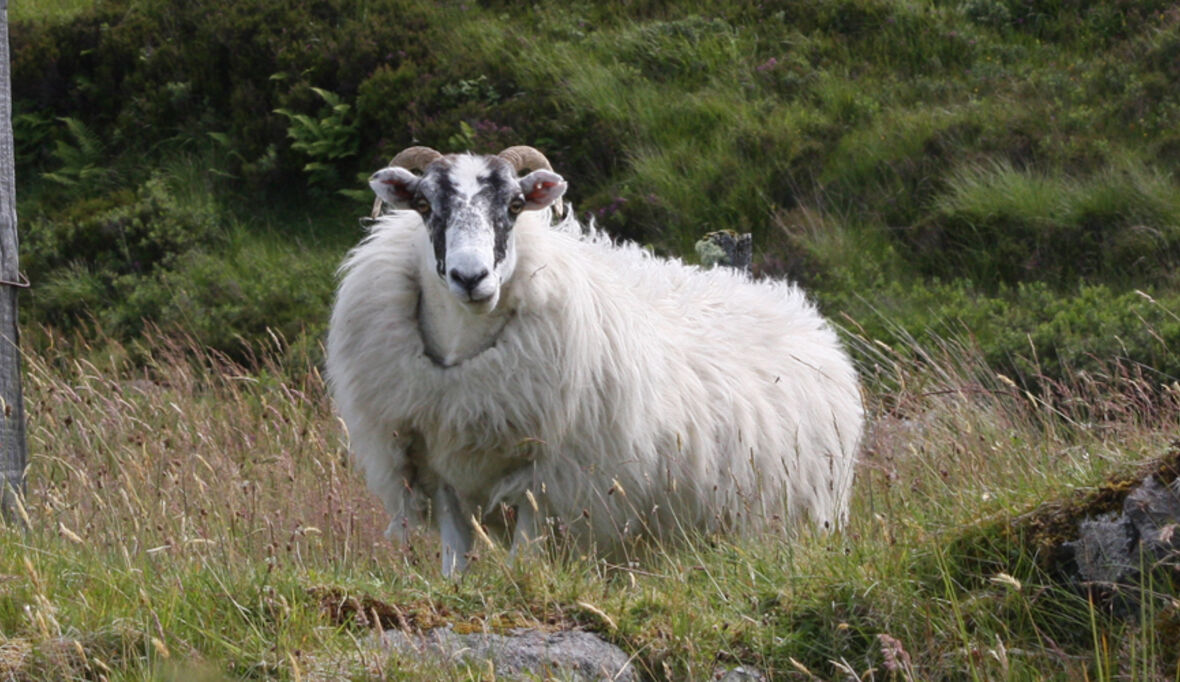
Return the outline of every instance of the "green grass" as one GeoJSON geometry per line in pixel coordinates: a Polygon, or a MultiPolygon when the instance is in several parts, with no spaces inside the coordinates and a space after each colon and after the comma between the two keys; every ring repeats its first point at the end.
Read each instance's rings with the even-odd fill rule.
{"type": "Polygon", "coordinates": [[[888,348],[864,338],[853,339],[864,364],[872,422],[857,479],[850,525],[838,534],[707,539],[659,549],[637,563],[615,567],[559,551],[513,566],[502,547],[479,546],[472,569],[457,583],[440,578],[434,534],[417,535],[409,548],[394,547],[380,535],[386,518],[347,462],[343,434],[330,410],[319,375],[289,353],[289,365],[267,363],[252,371],[190,344],[151,336],[129,348],[94,335],[38,339],[48,350],[27,356],[30,453],[27,532],[8,525],[0,535],[0,672],[22,679],[106,676],[110,679],[235,679],[258,676],[285,679],[486,679],[479,669],[422,670],[411,661],[391,662],[370,647],[373,608],[390,628],[399,615],[414,628],[450,624],[466,631],[531,625],[587,627],[625,648],[648,679],[709,680],[716,665],[750,664],[778,679],[834,678],[848,671],[898,679],[1104,679],[1169,679],[1176,675],[1174,622],[1178,619],[1174,587],[1158,582],[1139,622],[1113,619],[1055,578],[1034,551],[1003,531],[1008,521],[1044,502],[1101,485],[1104,478],[1164,453],[1180,418],[1178,395],[1113,368],[1107,377],[1078,377],[1057,397],[1028,394],[982,364],[973,350],[950,344],[888,348]],[[347,597],[370,605],[360,615],[347,597]]]}
{"type": "Polygon", "coordinates": [[[8,17],[10,21],[31,21],[60,22],[68,20],[74,16],[95,5],[97,0],[11,0],[8,4],[8,17]]]}
{"type": "Polygon", "coordinates": [[[1180,171],[1180,21],[1166,3],[865,0],[677,3],[439,4],[396,0],[230,3],[222,11],[155,0],[13,1],[8,12],[24,29],[12,36],[23,260],[34,284],[23,303],[31,450],[27,532],[0,530],[0,675],[24,679],[487,679],[487,670],[440,670],[384,660],[369,649],[370,616],[339,604],[366,604],[420,626],[574,625],[594,630],[627,649],[648,679],[709,679],[717,666],[748,662],[777,679],[1177,679],[1180,620],[1174,583],[1152,583],[1137,620],[1118,620],[1056,580],[1041,551],[1010,529],[1041,503],[1108,489],[1107,479],[1168,451],[1178,422],[1180,171]],[[401,549],[381,538],[384,517],[351,467],[316,366],[337,262],[361,234],[355,220],[368,206],[340,196],[407,142],[490,151],[521,142],[541,146],[571,183],[570,200],[611,232],[680,255],[710,228],[754,231],[757,272],[802,279],[830,317],[851,329],[872,418],[848,528],[829,536],[707,539],[658,551],[635,566],[607,566],[560,549],[520,567],[486,546],[459,584],[440,579],[432,533],[401,549]],[[320,136],[290,137],[296,121],[317,123],[320,136]],[[127,214],[143,216],[139,232],[121,232],[127,214]],[[134,250],[163,256],[145,265],[134,250]]]}
{"type": "Polygon", "coordinates": [[[917,228],[924,243],[915,250],[920,266],[933,260],[928,266],[936,275],[945,271],[948,260],[952,270],[976,282],[1008,283],[1038,279],[1061,285],[1086,279],[1127,282],[1140,286],[1170,281],[1180,242],[1180,206],[1171,177],[1137,163],[1109,167],[1083,178],[1016,169],[1005,163],[961,166],[948,179],[946,192],[936,200],[931,225],[917,228]]]}
{"type": "MultiPolygon", "coordinates": [[[[918,337],[932,321],[940,334],[976,338],[993,366],[1032,382],[1011,338],[1038,335],[1038,345],[1077,359],[1091,343],[1068,325],[1040,322],[1022,292],[1031,286],[1039,305],[1069,308],[1076,299],[1113,304],[1143,292],[1162,301],[1174,298],[1180,245],[1179,164],[1180,23],[1164,2],[1065,5],[1000,1],[825,0],[764,6],[739,0],[611,6],[582,2],[524,8],[379,0],[359,4],[327,0],[330,12],[280,0],[210,12],[155,0],[102,0],[70,21],[49,18],[13,37],[20,213],[28,232],[68,233],[87,208],[161,180],[176,195],[169,223],[204,215],[219,224],[218,242],[116,285],[91,248],[62,244],[54,270],[37,269],[36,236],[24,241],[34,282],[30,321],[65,326],[94,315],[109,332],[131,340],[144,319],[167,327],[181,321],[206,344],[238,354],[268,326],[316,335],[332,291],[328,268],[357,236],[354,220],[366,207],[340,199],[341,193],[365,194],[364,177],[407,143],[489,151],[528,142],[543,148],[570,183],[570,202],[608,231],[668,254],[690,256],[697,238],[713,229],[753,232],[756,272],[801,279],[833,315],[847,314],[876,334],[870,307],[890,308],[890,318],[918,337]],[[220,279],[241,295],[220,306],[213,295],[220,279]],[[183,316],[166,299],[173,288],[189,291],[183,316]],[[191,28],[192,44],[173,40],[174,24],[191,28]],[[398,22],[372,22],[373,15],[401,17],[398,22]]],[[[1127,340],[1117,356],[1180,377],[1179,364],[1154,365],[1162,353],[1123,306],[1103,307],[1083,329],[1127,340]]],[[[1167,346],[1180,331],[1149,319],[1167,346]]]]}

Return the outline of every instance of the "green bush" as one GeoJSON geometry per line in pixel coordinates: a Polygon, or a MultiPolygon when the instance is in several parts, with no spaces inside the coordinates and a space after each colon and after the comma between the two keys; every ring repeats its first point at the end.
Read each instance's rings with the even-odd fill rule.
{"type": "Polygon", "coordinates": [[[95,199],[83,199],[71,205],[58,217],[33,219],[24,231],[24,253],[22,259],[32,275],[40,275],[54,268],[73,263],[81,263],[92,269],[121,274],[148,272],[161,267],[169,267],[177,256],[197,246],[214,247],[218,236],[217,216],[180,204],[174,199],[162,177],[154,176],[136,191],[119,190],[95,199]]]}
{"type": "Polygon", "coordinates": [[[309,338],[311,355],[318,357],[313,347],[326,326],[335,266],[344,248],[310,247],[245,227],[216,207],[191,200],[173,186],[184,179],[182,168],[169,178],[155,176],[136,192],[120,191],[73,203],[59,217],[32,219],[25,229],[22,260],[34,285],[22,312],[27,319],[62,329],[89,328],[92,324],[114,338],[133,338],[149,326],[189,333],[203,345],[242,358],[252,354],[274,334],[295,344],[309,338]]]}
{"type": "Polygon", "coordinates": [[[1167,0],[1150,0],[1135,2],[1104,2],[1096,0],[1081,0],[1073,3],[1060,0],[1006,0],[1012,18],[1010,27],[1047,40],[1076,42],[1083,47],[1102,47],[1127,37],[1171,7],[1167,0]]]}
{"type": "Polygon", "coordinates": [[[196,249],[216,249],[223,238],[218,216],[194,204],[177,202],[162,176],[154,176],[136,191],[117,190],[95,198],[83,198],[70,205],[58,215],[34,217],[23,224],[21,261],[34,285],[31,304],[25,307],[35,319],[67,327],[86,317],[102,318],[109,310],[118,310],[111,333],[139,332],[145,317],[151,317],[150,310],[124,310],[138,285],[173,267],[181,256],[196,249]]]}
{"type": "Polygon", "coordinates": [[[357,152],[357,129],[351,105],[342,102],[340,97],[328,91],[312,87],[313,91],[324,101],[324,105],[317,117],[294,113],[284,107],[274,110],[289,120],[287,136],[292,140],[291,147],[311,160],[301,168],[309,177],[309,181],[316,187],[329,187],[337,185],[339,181],[333,164],[339,160],[354,156],[357,152]]]}
{"type": "Polygon", "coordinates": [[[308,258],[306,251],[299,249],[279,249],[252,242],[228,255],[214,255],[200,250],[187,253],[175,268],[162,272],[136,291],[138,300],[129,301],[130,309],[149,310],[161,325],[183,329],[191,333],[205,345],[239,356],[257,350],[258,344],[266,344],[270,332],[292,342],[305,336],[317,340],[326,329],[336,263],[330,258],[308,258]]]}
{"type": "MultiPolygon", "coordinates": [[[[52,155],[59,165],[53,171],[44,173],[44,178],[75,191],[80,191],[88,193],[116,184],[113,171],[104,165],[105,150],[102,141],[79,120],[64,116],[61,120],[65,127],[71,140],[57,137],[52,155]]],[[[48,137],[47,132],[42,138],[48,137]]]]}
{"type": "MultiPolygon", "coordinates": [[[[13,86],[20,112],[50,112],[58,116],[85,116],[82,122],[106,141],[109,149],[136,156],[162,142],[199,140],[216,131],[240,161],[228,170],[263,188],[277,179],[297,177],[306,160],[288,144],[288,122],[272,112],[279,108],[296,115],[317,115],[321,104],[316,88],[338,94],[346,104],[352,101],[363,82],[382,67],[400,68],[403,63],[431,65],[424,16],[433,10],[399,0],[377,0],[360,7],[342,0],[324,0],[314,3],[274,0],[252,3],[230,2],[212,8],[199,3],[152,0],[100,0],[68,21],[21,23],[13,33],[13,86]],[[277,163],[265,160],[277,152],[277,163]]],[[[401,142],[410,140],[399,111],[387,111],[376,125],[362,131],[361,148],[374,143],[385,131],[402,129],[401,142]]],[[[341,164],[340,177],[352,178],[355,165],[341,164]]],[[[420,82],[423,93],[438,86],[420,82]]]]}

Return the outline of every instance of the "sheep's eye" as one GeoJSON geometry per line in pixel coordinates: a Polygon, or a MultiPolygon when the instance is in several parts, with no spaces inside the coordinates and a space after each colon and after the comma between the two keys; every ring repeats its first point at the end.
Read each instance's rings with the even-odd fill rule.
{"type": "Polygon", "coordinates": [[[524,200],[519,197],[512,199],[509,205],[509,211],[514,215],[518,214],[524,210],[525,204],[524,200]]]}
{"type": "Polygon", "coordinates": [[[423,215],[430,214],[431,208],[429,201],[424,197],[419,196],[415,199],[413,208],[423,215]]]}

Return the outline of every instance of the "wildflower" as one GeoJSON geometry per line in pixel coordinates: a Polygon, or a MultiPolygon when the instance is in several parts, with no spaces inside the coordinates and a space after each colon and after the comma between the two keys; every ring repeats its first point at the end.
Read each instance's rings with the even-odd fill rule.
{"type": "Polygon", "coordinates": [[[910,670],[912,666],[910,655],[904,649],[900,641],[885,633],[881,633],[876,636],[881,645],[881,651],[884,658],[884,665],[886,669],[892,672],[900,671],[905,672],[910,670]]]}

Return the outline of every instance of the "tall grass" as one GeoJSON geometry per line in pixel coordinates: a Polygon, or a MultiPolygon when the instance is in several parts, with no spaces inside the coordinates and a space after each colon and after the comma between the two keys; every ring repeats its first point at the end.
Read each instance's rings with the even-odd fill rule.
{"type": "Polygon", "coordinates": [[[1176,675],[1174,623],[1180,621],[1176,587],[1161,580],[1148,585],[1140,619],[1118,620],[1056,577],[1036,549],[1006,531],[1045,501],[1071,498],[1073,490],[1101,489],[1107,477],[1167,452],[1180,418],[1178,391],[1118,365],[1028,391],[988,367],[970,345],[906,338],[893,348],[855,334],[850,339],[864,374],[870,419],[848,527],[839,532],[741,539],[713,537],[662,547],[625,565],[605,564],[571,550],[542,551],[514,564],[501,547],[479,543],[471,570],[455,584],[439,576],[436,538],[419,534],[407,549],[394,547],[381,536],[385,517],[346,460],[345,435],[330,410],[318,372],[279,342],[250,369],[181,339],[153,335],[127,347],[93,333],[67,338],[33,330],[38,350],[27,357],[30,448],[28,530],[0,529],[0,674],[11,678],[214,679],[258,676],[285,679],[484,679],[488,669],[475,662],[442,669],[377,650],[368,631],[375,625],[416,629],[448,624],[462,632],[576,626],[594,630],[625,648],[649,679],[704,680],[720,665],[753,664],[774,679],[1100,679],[1156,679],[1176,675]]]}
{"type": "Polygon", "coordinates": [[[252,374],[219,355],[185,342],[150,339],[136,347],[50,336],[48,354],[26,356],[30,452],[27,535],[6,529],[0,571],[9,581],[1,596],[0,629],[8,640],[32,647],[33,659],[17,671],[32,676],[106,675],[113,668],[132,678],[164,670],[175,661],[198,666],[208,657],[226,674],[242,674],[260,665],[292,666],[287,654],[332,634],[317,635],[315,612],[297,608],[307,597],[295,574],[313,582],[367,574],[396,562],[380,534],[380,515],[346,464],[342,436],[323,398],[322,384],[313,370],[294,382],[283,366],[268,363],[252,374]]]}
{"type": "Polygon", "coordinates": [[[1018,169],[1006,162],[963,164],[947,179],[947,190],[934,201],[933,229],[922,238],[932,240],[925,251],[919,246],[918,255],[929,271],[956,271],[978,282],[1010,283],[1039,278],[1057,284],[1074,282],[1084,277],[1106,281],[1168,283],[1180,252],[1180,207],[1173,178],[1140,162],[1125,158],[1118,164],[1081,176],[1047,174],[1031,169],[1018,169]],[[938,259],[954,262],[944,266],[938,259]]]}

